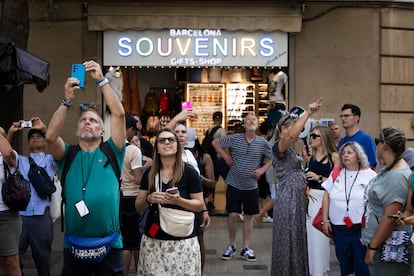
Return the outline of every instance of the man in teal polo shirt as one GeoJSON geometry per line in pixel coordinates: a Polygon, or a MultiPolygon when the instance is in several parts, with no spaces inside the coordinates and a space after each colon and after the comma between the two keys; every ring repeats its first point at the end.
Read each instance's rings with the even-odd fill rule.
{"type": "MultiPolygon", "coordinates": [[[[94,108],[87,108],[81,111],[76,132],[80,150],[76,154],[67,172],[63,189],[65,204],[65,211],[64,215],[65,225],[64,260],[62,275],[123,275],[122,248],[122,238],[119,234],[119,217],[120,195],[118,180],[113,167],[108,164],[108,158],[100,147],[104,133],[104,127],[102,118],[94,108]],[[77,250],[74,238],[84,243],[85,239],[110,240],[105,245],[110,244],[111,248],[105,246],[87,251],[77,250]],[[90,256],[99,256],[103,259],[98,262],[89,259],[90,256]]],[[[100,65],[94,61],[88,61],[83,64],[86,70],[101,88],[104,99],[111,113],[110,136],[108,143],[114,154],[120,167],[122,167],[125,149],[125,112],[119,99],[103,75],[100,65]]],[[[61,172],[68,154],[69,145],[65,143],[59,135],[63,127],[65,119],[75,97],[75,92],[80,90],[78,79],[71,77],[65,83],[65,93],[61,103],[51,118],[46,135],[48,148],[58,164],[61,172]]]]}

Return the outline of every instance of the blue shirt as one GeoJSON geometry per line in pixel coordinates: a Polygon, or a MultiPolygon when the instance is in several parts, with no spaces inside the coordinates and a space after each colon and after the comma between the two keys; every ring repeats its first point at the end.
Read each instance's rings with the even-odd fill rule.
{"type": "MultiPolygon", "coordinates": [[[[46,207],[49,207],[49,199],[47,198],[43,199],[39,197],[33,185],[31,183],[31,195],[29,203],[25,211],[20,211],[21,216],[27,216],[44,215],[46,207]]],[[[34,161],[39,167],[43,167],[49,175],[52,180],[57,169],[55,162],[51,154],[47,154],[43,152],[37,153],[30,153],[30,155],[34,161]]],[[[19,155],[18,158],[18,164],[20,171],[25,179],[29,181],[28,174],[30,167],[30,165],[28,157],[19,155]]]]}
{"type": "Polygon", "coordinates": [[[359,130],[352,136],[346,136],[342,138],[341,139],[338,145],[338,149],[340,149],[342,145],[346,143],[347,142],[356,142],[360,144],[368,158],[369,163],[371,167],[376,165],[377,164],[376,155],[376,146],[374,141],[372,137],[368,134],[361,130],[359,130]]]}

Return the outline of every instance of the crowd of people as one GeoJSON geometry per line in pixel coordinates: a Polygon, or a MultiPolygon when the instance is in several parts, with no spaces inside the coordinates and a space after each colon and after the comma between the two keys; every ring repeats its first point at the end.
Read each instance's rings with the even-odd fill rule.
{"type": "MultiPolygon", "coordinates": [[[[242,259],[251,262],[258,261],[250,238],[256,224],[259,228],[264,221],[273,222],[271,275],[328,275],[330,270],[330,243],[332,239],[342,275],[411,275],[411,246],[406,262],[386,262],[382,260],[382,246],[394,230],[410,231],[414,221],[414,175],[414,149],[406,147],[406,139],[402,130],[395,127],[385,127],[375,139],[359,128],[361,109],[353,104],[342,105],[340,117],[346,135],[341,138],[340,124],[314,125],[308,134],[309,144],[302,144],[299,138],[308,120],[324,106],[322,97],[296,112],[281,111],[281,117],[277,123],[265,121],[260,127],[256,114],[250,113],[243,118],[242,130],[231,135],[221,126],[223,115],[219,110],[213,114],[213,125],[207,130],[208,146],[198,139],[195,130],[185,124],[197,116],[191,109],[181,111],[156,134],[152,144],[143,137],[140,117],[125,113],[121,102],[104,76],[100,65],[94,61],[86,61],[83,66],[99,86],[111,115],[109,139],[104,142],[104,122],[98,111],[91,106],[82,108],[76,129],[77,145],[66,144],[60,135],[79,87],[79,80],[71,77],[66,80],[63,98],[47,125],[38,117],[31,118],[28,133],[28,157],[17,153],[11,146],[14,134],[24,129],[21,120],[12,123],[7,132],[0,127],[0,184],[6,180],[3,171],[7,167],[13,172],[17,170],[28,180],[32,162],[46,171],[51,181],[59,174],[62,185],[62,199],[65,205],[62,215],[64,234],[62,275],[127,275],[131,269],[138,275],[202,275],[206,258],[204,232],[211,224],[209,211],[214,210],[215,188],[220,175],[226,183],[226,209],[228,216],[228,242],[221,257],[226,262],[237,254],[238,217],[242,214],[242,237],[239,254],[242,259]],[[322,232],[311,225],[318,214],[322,215],[322,232]]],[[[10,210],[0,194],[0,266],[7,275],[23,275],[25,254],[30,247],[38,275],[51,275],[51,255],[54,227],[50,211],[50,197],[41,197],[31,182],[31,198],[25,211],[10,210]]]]}

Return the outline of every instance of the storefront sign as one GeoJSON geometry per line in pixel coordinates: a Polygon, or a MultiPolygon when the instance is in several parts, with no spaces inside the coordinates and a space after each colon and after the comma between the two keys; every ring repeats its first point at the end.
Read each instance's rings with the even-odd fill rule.
{"type": "Polygon", "coordinates": [[[287,56],[288,50],[287,45],[288,35],[284,32],[263,32],[259,31],[255,32],[215,30],[205,29],[198,30],[188,29],[169,29],[157,31],[153,30],[137,31],[104,31],[104,65],[141,66],[203,67],[210,66],[253,66],[262,67],[287,66],[287,56]]]}

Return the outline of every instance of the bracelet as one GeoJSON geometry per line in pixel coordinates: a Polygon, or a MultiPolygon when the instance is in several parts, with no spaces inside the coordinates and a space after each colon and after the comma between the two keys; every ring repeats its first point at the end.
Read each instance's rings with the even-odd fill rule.
{"type": "Polygon", "coordinates": [[[110,82],[109,81],[106,77],[104,77],[101,79],[96,81],[96,84],[100,86],[101,87],[106,84],[110,82]]]}
{"type": "Polygon", "coordinates": [[[209,213],[208,209],[203,210],[200,212],[204,213],[208,213],[207,214],[209,213]]]}
{"type": "Polygon", "coordinates": [[[326,221],[322,221],[321,224],[323,225],[331,222],[328,220],[326,221]]]}
{"type": "Polygon", "coordinates": [[[149,206],[153,205],[149,202],[148,197],[150,195],[149,193],[146,197],[146,202],[149,206]]]}
{"type": "Polygon", "coordinates": [[[368,249],[377,251],[380,249],[376,247],[371,247],[369,243],[367,247],[368,247],[368,249]]]}
{"type": "Polygon", "coordinates": [[[72,104],[72,103],[64,98],[62,99],[61,100],[61,104],[68,108],[71,108],[72,104]]]}

